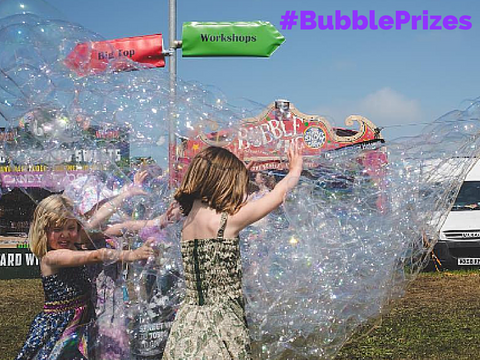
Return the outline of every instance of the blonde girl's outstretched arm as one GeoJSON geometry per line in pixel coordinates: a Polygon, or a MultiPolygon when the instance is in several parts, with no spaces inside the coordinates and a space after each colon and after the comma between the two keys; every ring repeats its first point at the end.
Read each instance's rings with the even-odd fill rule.
{"type": "Polygon", "coordinates": [[[138,186],[132,186],[127,190],[121,193],[115,197],[105,202],[91,217],[88,221],[84,224],[85,230],[89,231],[101,228],[108,220],[122,205],[125,200],[133,196],[138,195],[144,195],[147,193],[138,186]]]}
{"type": "Polygon", "coordinates": [[[122,236],[127,232],[137,232],[146,227],[150,227],[155,226],[161,228],[162,218],[163,215],[159,217],[151,220],[131,220],[109,226],[102,233],[107,236],[113,236],[117,237],[122,236]]]}
{"type": "Polygon", "coordinates": [[[179,220],[181,215],[179,206],[178,202],[174,201],[169,206],[166,212],[159,216],[153,219],[149,220],[133,220],[127,221],[109,226],[103,233],[108,236],[122,236],[126,232],[137,232],[141,230],[146,227],[151,227],[155,226],[161,229],[165,228],[166,226],[179,220]]]}
{"type": "Polygon", "coordinates": [[[108,261],[108,262],[117,261],[131,262],[135,261],[148,259],[150,256],[154,256],[154,251],[151,246],[154,240],[153,238],[147,240],[142,246],[134,250],[122,250],[120,251],[103,248],[89,251],[80,251],[65,249],[54,250],[50,251],[42,258],[42,262],[50,268],[74,267],[108,261]]]}
{"type": "Polygon", "coordinates": [[[299,180],[303,166],[303,159],[298,145],[291,145],[288,151],[289,167],[289,171],[286,177],[276,184],[273,190],[258,200],[249,202],[239,210],[239,212],[232,216],[229,221],[230,226],[234,228],[236,232],[261,219],[281,205],[289,191],[296,186],[299,180]]]}

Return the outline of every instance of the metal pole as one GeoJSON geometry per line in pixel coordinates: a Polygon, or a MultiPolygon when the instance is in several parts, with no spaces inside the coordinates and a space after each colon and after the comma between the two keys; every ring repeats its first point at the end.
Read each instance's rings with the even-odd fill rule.
{"type": "Polygon", "coordinates": [[[176,92],[177,70],[176,58],[177,40],[176,42],[177,34],[177,26],[176,22],[177,10],[176,0],[169,0],[169,50],[170,54],[169,59],[170,89],[169,120],[169,169],[170,187],[174,187],[176,172],[175,168],[176,156],[176,139],[175,135],[176,131],[175,116],[176,92]]]}

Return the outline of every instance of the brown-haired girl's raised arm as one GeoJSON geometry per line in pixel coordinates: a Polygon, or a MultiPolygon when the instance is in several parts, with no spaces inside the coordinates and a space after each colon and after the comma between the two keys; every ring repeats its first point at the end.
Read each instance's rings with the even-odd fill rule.
{"type": "Polygon", "coordinates": [[[273,190],[258,200],[250,202],[244,206],[235,214],[229,218],[229,224],[234,230],[234,232],[238,232],[249,225],[261,219],[282,204],[288,191],[295,187],[299,180],[303,166],[303,158],[300,152],[299,146],[291,144],[291,145],[288,151],[289,169],[288,175],[276,185],[273,190]]]}

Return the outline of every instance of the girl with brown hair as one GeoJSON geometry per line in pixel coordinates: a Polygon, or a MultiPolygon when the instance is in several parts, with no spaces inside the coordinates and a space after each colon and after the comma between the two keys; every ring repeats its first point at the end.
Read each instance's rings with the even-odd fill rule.
{"type": "Polygon", "coordinates": [[[186,218],[183,226],[181,246],[186,286],[186,296],[176,316],[165,350],[163,360],[212,359],[251,359],[249,336],[245,316],[239,243],[239,231],[262,218],[282,204],[287,192],[297,184],[302,170],[303,160],[298,148],[292,145],[288,151],[289,167],[289,174],[277,184],[274,189],[259,200],[247,202],[248,171],[244,164],[233,154],[227,150],[217,147],[210,147],[197,154],[190,165],[175,196],[186,218]]]}

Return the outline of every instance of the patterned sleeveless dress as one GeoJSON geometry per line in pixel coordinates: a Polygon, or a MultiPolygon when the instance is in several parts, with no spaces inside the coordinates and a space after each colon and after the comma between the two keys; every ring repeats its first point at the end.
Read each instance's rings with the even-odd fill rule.
{"type": "Polygon", "coordinates": [[[93,328],[94,313],[90,298],[91,294],[91,284],[86,274],[84,267],[75,267],[71,268],[63,268],[56,274],[42,277],[42,281],[45,295],[45,302],[43,311],[36,316],[32,323],[25,343],[16,360],[41,360],[45,359],[54,360],[60,359],[77,360],[90,359],[88,352],[89,333],[93,328]]]}
{"type": "Polygon", "coordinates": [[[243,360],[251,359],[249,335],[245,316],[242,286],[242,274],[239,243],[239,238],[223,238],[227,220],[227,214],[223,212],[217,238],[198,239],[182,241],[181,248],[184,266],[186,291],[185,298],[177,314],[170,333],[162,360],[185,360],[189,359],[216,360],[234,359],[243,360]]]}

